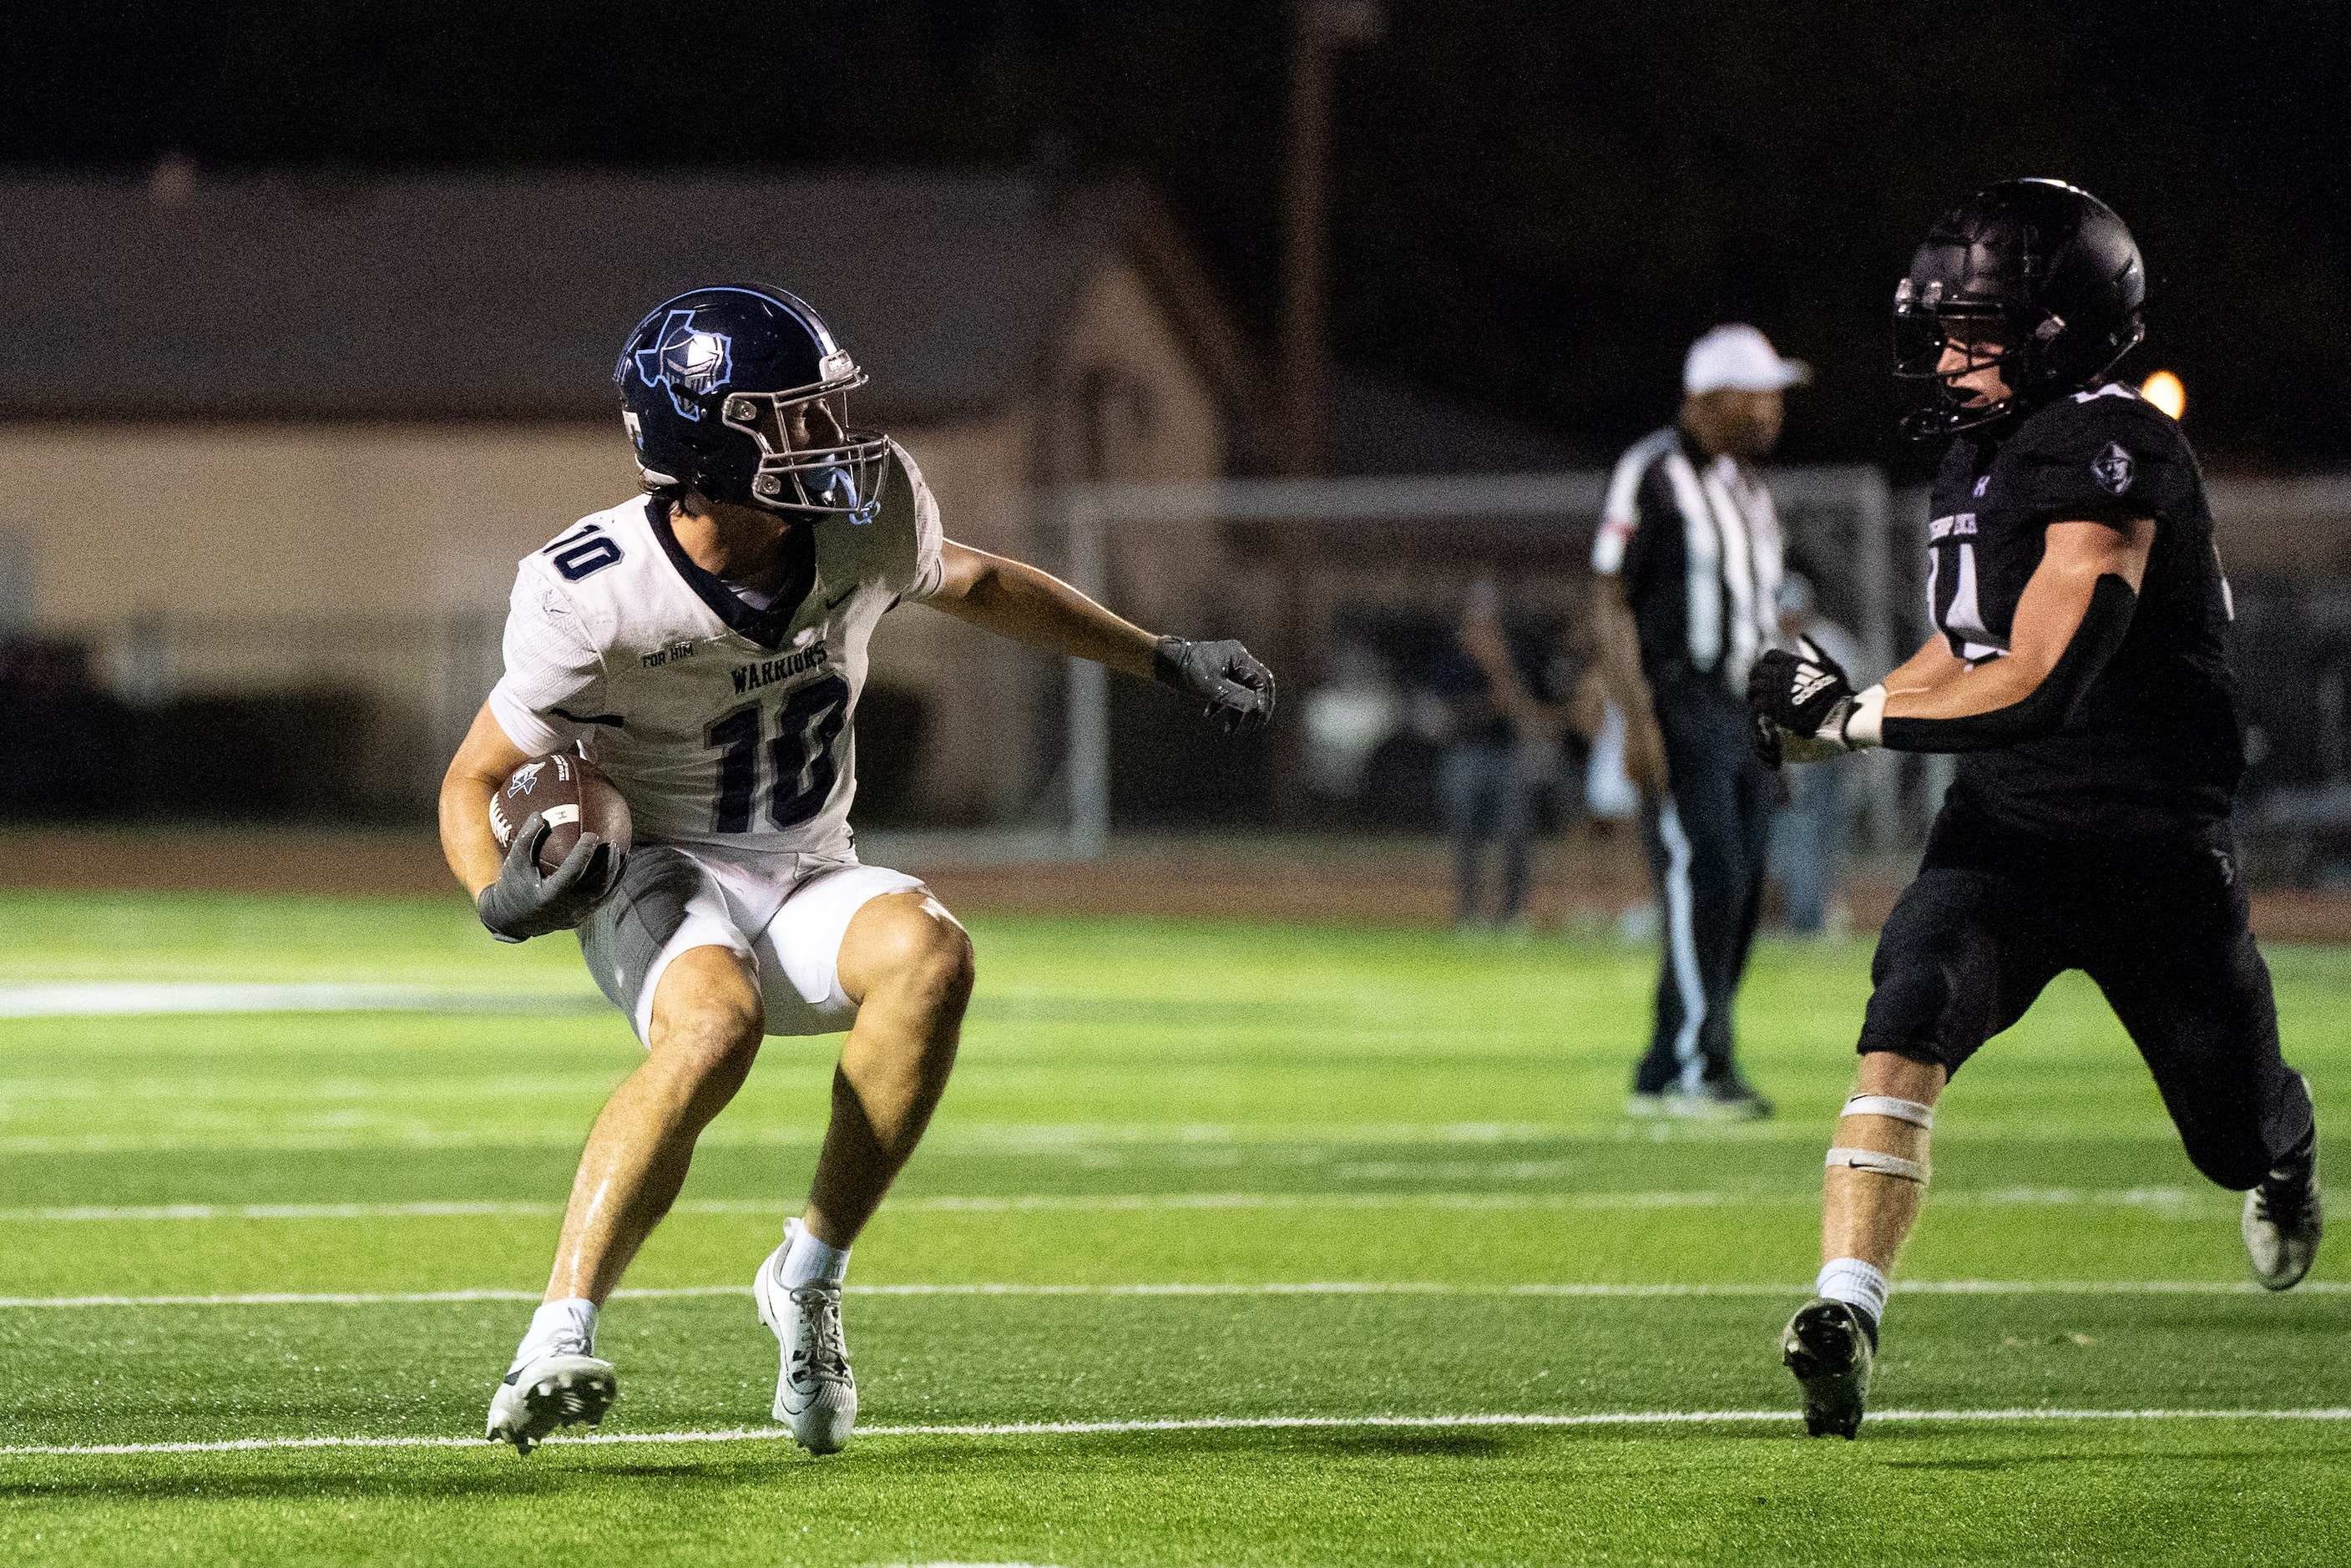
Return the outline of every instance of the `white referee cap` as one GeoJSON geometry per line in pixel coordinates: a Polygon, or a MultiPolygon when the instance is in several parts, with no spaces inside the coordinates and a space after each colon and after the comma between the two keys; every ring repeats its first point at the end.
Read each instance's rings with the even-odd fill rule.
{"type": "Polygon", "coordinates": [[[1801,361],[1782,358],[1761,330],[1744,323],[1716,326],[1692,343],[1686,358],[1683,377],[1684,392],[1692,395],[1725,389],[1768,392],[1811,382],[1811,367],[1801,361]]]}

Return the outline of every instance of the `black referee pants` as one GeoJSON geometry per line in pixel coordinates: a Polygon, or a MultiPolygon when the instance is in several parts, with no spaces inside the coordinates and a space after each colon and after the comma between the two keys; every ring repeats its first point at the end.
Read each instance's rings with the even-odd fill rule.
{"type": "Polygon", "coordinates": [[[1667,800],[1645,802],[1642,825],[1659,909],[1661,959],[1652,1042],[1635,1071],[1635,1090],[1646,1093],[1734,1076],[1733,1006],[1760,915],[1771,825],[1779,793],[1777,781],[1752,755],[1746,704],[1703,677],[1657,685],[1652,692],[1669,763],[1671,792],[1667,800]]]}
{"type": "Polygon", "coordinates": [[[2186,829],[2173,840],[2103,844],[2036,841],[2004,830],[1958,800],[1938,815],[1919,874],[1898,902],[1879,940],[1860,1051],[1890,1051],[1957,1071],[1989,1038],[2011,1027],[2057,973],[2079,967],[2099,987],[2147,1063],[2194,1166],[2218,1186],[2249,1188],[2314,1135],[2313,1108],[2305,1083],[2282,1059],[2270,975],[2252,936],[2232,833],[2226,821],[2186,829]]]}

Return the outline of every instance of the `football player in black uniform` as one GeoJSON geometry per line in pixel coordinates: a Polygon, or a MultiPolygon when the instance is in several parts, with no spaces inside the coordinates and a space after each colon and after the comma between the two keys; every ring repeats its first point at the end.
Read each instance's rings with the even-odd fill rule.
{"type": "Polygon", "coordinates": [[[1765,653],[1750,678],[1758,746],[1769,760],[1809,761],[1867,746],[1962,754],[1917,878],[1896,905],[1876,951],[1858,1078],[1829,1153],[1818,1294],[1790,1321],[1782,1343],[1812,1433],[1853,1436],[1861,1421],[1891,1264],[1926,1188],[1932,1107],[1947,1081],[1986,1040],[2012,1025],[2055,974],[2080,967],[2098,985],[2145,1058],[2195,1166],[2222,1187],[2247,1191],[2241,1229],[2260,1283],[2283,1291],[2309,1271],[2321,1232],[2314,1120],[2307,1083],[2282,1060],[2270,977],[2251,935],[2230,813],[2243,760],[2237,693],[2225,646],[2231,607],[2195,460],[2175,423],[2107,374],[2141,339],[2145,272],[2135,241],[2112,210],[2070,184],[2022,179],[1984,189],[1934,225],[1895,297],[1897,371],[1934,394],[1907,423],[1913,435],[1951,438],[1933,490],[1930,583],[1937,633],[1909,661],[1865,692],[1815,649],[1765,653]]]}

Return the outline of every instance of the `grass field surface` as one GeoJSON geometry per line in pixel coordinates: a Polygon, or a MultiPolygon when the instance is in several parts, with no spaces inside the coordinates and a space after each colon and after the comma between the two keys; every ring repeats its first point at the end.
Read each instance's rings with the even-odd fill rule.
{"type": "MultiPolygon", "coordinates": [[[[2246,1285],[2234,1199],[2194,1176],[2140,1065],[2094,989],[2072,977],[1958,1080],[1938,1121],[1935,1186],[1889,1313],[1875,1414],[1858,1443],[1805,1440],[1773,1340],[1814,1270],[1821,1151],[1848,1081],[1869,948],[1764,946],[1742,1003],[1746,1061],[1782,1110],[1771,1124],[1718,1128],[1629,1123],[1620,1110],[1653,976],[1647,953],[1545,941],[1513,947],[1407,933],[1130,920],[973,919],[981,975],[956,1079],[929,1141],[856,1252],[846,1313],[864,1426],[846,1454],[812,1460],[769,1426],[776,1352],[747,1291],[812,1168],[835,1042],[777,1040],[705,1142],[683,1199],[603,1317],[622,1396],[594,1441],[554,1443],[526,1459],[480,1440],[485,1405],[543,1283],[560,1205],[588,1121],[641,1052],[560,939],[499,948],[452,901],[0,895],[0,1559],[16,1562],[755,1563],[2340,1563],[2351,1560],[2351,1303],[2336,1248],[2301,1291],[2273,1299],[2246,1285]]],[[[2351,952],[2273,950],[2290,1056],[2313,1076],[2325,1125],[2347,1107],[2351,952]]]]}

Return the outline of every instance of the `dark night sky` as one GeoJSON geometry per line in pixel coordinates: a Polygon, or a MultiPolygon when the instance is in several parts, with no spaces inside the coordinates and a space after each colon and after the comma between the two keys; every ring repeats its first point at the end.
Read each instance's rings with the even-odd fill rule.
{"type": "MultiPolygon", "coordinates": [[[[1938,211],[1980,183],[2019,172],[2066,176],[2105,197],[2131,222],[2151,263],[2151,345],[2134,366],[2171,365],[2189,384],[2189,428],[2218,465],[2288,466],[2351,462],[2351,23],[2337,0],[2068,0],[2068,4],[1665,0],[1575,8],[1536,0],[1390,0],[1388,38],[1347,63],[1341,86],[1333,218],[1335,350],[1348,360],[1577,434],[1612,440],[1655,424],[1671,402],[1681,344],[1715,319],[1749,317],[1823,372],[1792,413],[1790,455],[1896,459],[1884,311],[1909,247],[1938,211]]],[[[1225,0],[1083,5],[1072,0],[575,0],[561,7],[478,0],[340,0],[335,5],[56,0],[11,7],[0,64],[0,159],[43,165],[140,165],[177,148],[211,165],[1021,163],[1057,144],[1081,164],[1134,166],[1156,179],[1199,236],[1249,322],[1270,340],[1286,5],[1225,0]]]]}

